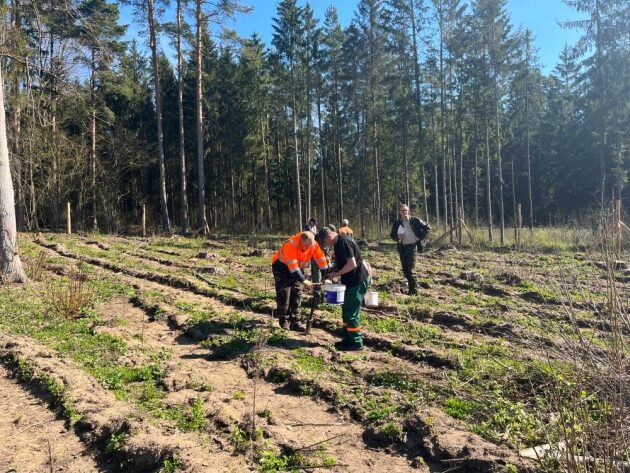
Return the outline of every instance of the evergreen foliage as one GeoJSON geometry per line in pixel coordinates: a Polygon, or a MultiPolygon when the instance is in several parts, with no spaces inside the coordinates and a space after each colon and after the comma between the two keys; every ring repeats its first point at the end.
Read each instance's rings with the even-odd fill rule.
{"type": "MultiPolygon", "coordinates": [[[[416,212],[441,228],[457,225],[461,217],[468,223],[498,225],[502,240],[521,203],[524,222],[530,226],[580,218],[612,197],[627,199],[630,106],[630,29],[627,1],[576,0],[567,2],[587,18],[564,25],[584,34],[575,45],[566,45],[552,74],[544,75],[534,48],[532,32],[513,27],[504,0],[358,0],[354,20],[345,29],[332,5],[322,19],[317,19],[308,3],[280,0],[273,20],[273,41],[267,46],[256,35],[234,42],[234,36],[217,34],[226,31],[224,19],[245,10],[237,1],[202,7],[198,42],[201,44],[201,134],[197,134],[197,46],[195,46],[193,2],[177,3],[186,20],[177,24],[161,23],[160,8],[176,8],[157,2],[152,26],[146,24],[149,14],[137,3],[138,19],[148,31],[153,27],[156,56],[134,42],[123,43],[117,4],[105,0],[57,1],[40,11],[36,3],[13,0],[3,10],[3,33],[11,52],[3,57],[9,143],[16,193],[16,216],[20,229],[62,228],[66,201],[71,201],[77,228],[110,232],[134,231],[140,221],[140,204],[146,202],[150,224],[168,229],[170,214],[177,229],[189,232],[189,216],[202,215],[201,202],[205,203],[209,228],[251,232],[251,231],[294,231],[311,215],[326,223],[350,218],[359,234],[379,235],[395,215],[398,201],[411,202],[416,212]],[[164,175],[161,177],[156,98],[161,97],[164,175]],[[160,47],[167,34],[183,56],[181,66],[160,47]],[[178,91],[181,76],[181,118],[178,91]],[[192,163],[200,155],[202,168],[192,163]]],[[[200,220],[191,217],[192,231],[200,220]]]]}

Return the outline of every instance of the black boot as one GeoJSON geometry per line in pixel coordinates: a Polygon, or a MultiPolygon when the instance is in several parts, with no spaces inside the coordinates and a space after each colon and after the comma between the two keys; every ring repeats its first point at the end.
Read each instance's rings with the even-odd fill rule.
{"type": "Polygon", "coordinates": [[[299,319],[295,318],[291,318],[290,321],[290,330],[293,331],[301,332],[305,332],[306,328],[305,326],[299,319]]]}
{"type": "Polygon", "coordinates": [[[416,281],[415,280],[411,280],[409,283],[409,295],[416,295],[418,294],[416,281]]]}
{"type": "Polygon", "coordinates": [[[288,330],[290,329],[290,325],[289,318],[285,316],[280,316],[279,319],[279,324],[282,329],[288,330]]]}

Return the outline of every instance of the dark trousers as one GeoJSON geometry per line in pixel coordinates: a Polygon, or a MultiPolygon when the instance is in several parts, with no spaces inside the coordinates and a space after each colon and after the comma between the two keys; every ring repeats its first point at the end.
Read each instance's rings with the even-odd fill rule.
{"type": "Polygon", "coordinates": [[[319,283],[320,281],[320,271],[318,266],[314,259],[312,259],[310,263],[311,271],[311,278],[313,283],[319,283]]]}
{"type": "Polygon", "coordinates": [[[411,244],[407,245],[398,245],[398,249],[403,272],[406,279],[408,280],[409,292],[413,294],[417,291],[417,283],[414,272],[416,257],[416,244],[411,244]]]}
{"type": "Polygon", "coordinates": [[[274,269],[273,272],[275,285],[276,295],[277,313],[280,320],[288,319],[300,320],[301,296],[302,282],[293,280],[290,275],[274,269]]]}

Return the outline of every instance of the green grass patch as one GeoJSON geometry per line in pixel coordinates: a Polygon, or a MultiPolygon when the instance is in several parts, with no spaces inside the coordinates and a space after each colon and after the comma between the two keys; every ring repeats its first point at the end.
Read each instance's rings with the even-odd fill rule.
{"type": "Polygon", "coordinates": [[[319,357],[312,355],[306,350],[302,347],[291,352],[295,359],[295,365],[300,369],[308,373],[313,374],[318,374],[323,372],[327,370],[327,362],[323,359],[319,357]]]}
{"type": "Polygon", "coordinates": [[[464,420],[468,419],[470,415],[478,411],[480,407],[478,403],[474,401],[460,398],[451,397],[444,400],[443,405],[444,411],[456,419],[464,420]]]}
{"type": "Polygon", "coordinates": [[[385,369],[368,376],[367,379],[371,385],[391,388],[401,392],[418,392],[423,389],[423,385],[420,381],[412,379],[408,372],[402,371],[396,371],[389,369],[385,369]]]}

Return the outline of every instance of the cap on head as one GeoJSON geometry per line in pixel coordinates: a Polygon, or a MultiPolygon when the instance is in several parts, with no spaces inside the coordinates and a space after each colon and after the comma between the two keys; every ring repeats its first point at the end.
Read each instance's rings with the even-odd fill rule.
{"type": "Polygon", "coordinates": [[[343,219],[342,222],[342,226],[347,226],[349,223],[350,222],[346,219],[343,219]]]}
{"type": "Polygon", "coordinates": [[[332,231],[329,227],[322,227],[317,234],[316,238],[315,238],[319,245],[321,246],[325,245],[329,235],[333,232],[332,231]]]}
{"type": "Polygon", "coordinates": [[[313,217],[312,217],[307,221],[310,223],[316,224],[317,222],[317,220],[313,217]]]}

